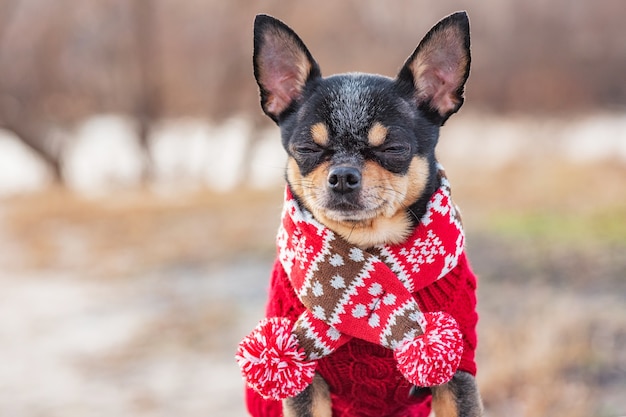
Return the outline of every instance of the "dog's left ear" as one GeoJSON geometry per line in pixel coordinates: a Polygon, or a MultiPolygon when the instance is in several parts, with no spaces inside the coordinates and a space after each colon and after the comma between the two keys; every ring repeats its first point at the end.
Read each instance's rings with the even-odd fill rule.
{"type": "Polygon", "coordinates": [[[443,19],[434,26],[426,35],[400,71],[397,78],[398,82],[412,86],[414,95],[418,105],[426,114],[436,122],[442,124],[462,106],[464,99],[464,86],[469,74],[471,57],[470,48],[469,20],[466,12],[457,12],[443,19]]]}

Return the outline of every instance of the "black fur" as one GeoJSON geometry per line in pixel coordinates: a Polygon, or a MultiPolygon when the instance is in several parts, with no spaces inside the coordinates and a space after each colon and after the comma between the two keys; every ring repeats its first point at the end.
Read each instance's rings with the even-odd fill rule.
{"type": "Polygon", "coordinates": [[[456,373],[451,382],[448,384],[454,395],[457,407],[461,411],[460,416],[474,416],[481,415],[483,411],[482,402],[480,398],[477,394],[478,390],[475,378],[471,375],[461,371],[456,373]]]}

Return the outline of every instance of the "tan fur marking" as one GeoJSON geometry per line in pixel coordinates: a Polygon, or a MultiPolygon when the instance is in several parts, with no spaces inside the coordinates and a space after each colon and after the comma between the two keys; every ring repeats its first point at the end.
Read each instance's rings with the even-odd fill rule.
{"type": "Polygon", "coordinates": [[[313,398],[312,417],[332,417],[332,408],[330,395],[329,388],[327,384],[322,377],[317,373],[312,383],[315,388],[313,398]]]}
{"type": "Polygon", "coordinates": [[[368,133],[368,139],[370,146],[375,147],[382,145],[385,140],[387,136],[387,128],[380,123],[376,121],[371,128],[368,133]]]}
{"type": "Polygon", "coordinates": [[[294,410],[292,405],[290,404],[289,399],[285,399],[282,403],[283,413],[283,417],[297,417],[296,412],[296,410],[294,410]]]}
{"type": "Polygon", "coordinates": [[[287,179],[291,187],[292,192],[301,199],[305,199],[303,183],[303,178],[297,165],[296,161],[292,157],[288,158],[286,174],[287,174],[287,179]]]}
{"type": "Polygon", "coordinates": [[[295,160],[290,157],[287,163],[287,179],[294,194],[299,197],[300,201],[304,204],[305,208],[312,212],[316,218],[321,221],[317,216],[320,208],[316,208],[321,204],[321,199],[325,198],[322,194],[326,192],[326,183],[328,175],[329,166],[328,162],[323,163],[319,166],[307,176],[303,177],[295,160]]]}
{"type": "Polygon", "coordinates": [[[410,164],[409,171],[406,175],[409,183],[407,189],[404,205],[405,207],[415,202],[423,193],[429,178],[429,164],[426,158],[416,156],[410,164]]]}
{"type": "Polygon", "coordinates": [[[323,147],[327,145],[329,139],[328,130],[325,124],[321,122],[318,122],[311,127],[311,131],[312,139],[315,143],[323,147]]]}
{"type": "Polygon", "coordinates": [[[432,407],[436,417],[458,417],[458,409],[455,396],[451,390],[448,384],[447,384],[433,388],[433,398],[432,407]]]}
{"type": "Polygon", "coordinates": [[[408,236],[410,221],[406,213],[398,213],[390,218],[379,217],[372,220],[355,223],[341,222],[324,217],[319,220],[328,227],[341,235],[347,241],[352,244],[365,249],[379,244],[388,243],[398,243],[404,241],[408,236]]]}
{"type": "Polygon", "coordinates": [[[305,389],[308,391],[306,398],[301,395],[283,401],[283,417],[298,417],[302,412],[309,411],[312,417],[332,417],[332,408],[329,389],[327,384],[319,374],[316,374],[310,386],[305,389]]]}
{"type": "Polygon", "coordinates": [[[421,196],[429,175],[427,159],[415,156],[406,175],[394,175],[373,161],[366,161],[362,171],[363,184],[361,199],[369,218],[359,221],[345,221],[328,212],[324,206],[327,190],[326,184],[329,166],[327,162],[321,165],[305,178],[301,176],[295,160],[289,158],[287,170],[287,177],[293,191],[300,199],[308,210],[323,224],[339,234],[350,243],[365,248],[387,243],[399,243],[405,240],[410,233],[411,218],[405,209],[421,196]]]}

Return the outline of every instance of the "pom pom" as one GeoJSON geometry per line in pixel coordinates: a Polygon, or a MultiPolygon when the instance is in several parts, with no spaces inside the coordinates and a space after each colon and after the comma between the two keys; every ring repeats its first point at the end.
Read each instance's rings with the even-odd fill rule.
{"type": "Polygon", "coordinates": [[[393,351],[396,359],[398,368],[408,381],[419,387],[429,387],[443,384],[449,381],[454,375],[459,365],[463,351],[463,344],[461,332],[455,319],[447,313],[441,312],[424,313],[424,319],[423,334],[415,338],[404,342],[393,351]]]}
{"type": "Polygon", "coordinates": [[[316,361],[307,361],[305,351],[298,346],[297,337],[292,333],[293,324],[288,318],[271,318],[262,320],[257,326],[239,345],[236,356],[239,365],[243,376],[249,386],[259,393],[265,399],[279,400],[297,395],[313,381],[316,365],[316,361]]]}

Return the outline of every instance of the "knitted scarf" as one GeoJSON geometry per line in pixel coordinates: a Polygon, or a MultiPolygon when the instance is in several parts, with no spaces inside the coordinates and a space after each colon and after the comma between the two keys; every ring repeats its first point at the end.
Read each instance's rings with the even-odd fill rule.
{"type": "Polygon", "coordinates": [[[410,237],[401,244],[376,246],[365,250],[351,244],[313,218],[312,214],[300,206],[287,187],[280,226],[277,237],[278,257],[299,299],[306,308],[295,323],[285,318],[266,318],[239,346],[237,359],[247,383],[265,398],[280,399],[295,395],[308,386],[314,376],[316,360],[330,354],[353,337],[393,349],[398,368],[409,381],[418,386],[432,386],[447,382],[457,369],[462,352],[461,336],[454,318],[442,312],[422,313],[411,293],[432,284],[455,267],[464,249],[464,236],[459,213],[450,196],[449,183],[440,169],[441,186],[431,197],[424,215],[410,237]]]}

